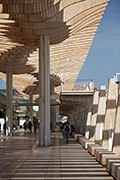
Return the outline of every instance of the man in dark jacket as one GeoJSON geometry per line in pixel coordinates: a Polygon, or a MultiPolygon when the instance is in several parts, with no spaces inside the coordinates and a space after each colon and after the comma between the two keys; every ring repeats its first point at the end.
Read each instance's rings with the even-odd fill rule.
{"type": "Polygon", "coordinates": [[[69,141],[69,137],[71,132],[71,127],[68,121],[67,120],[66,126],[65,124],[64,130],[66,138],[66,143],[70,142],[69,141]]]}

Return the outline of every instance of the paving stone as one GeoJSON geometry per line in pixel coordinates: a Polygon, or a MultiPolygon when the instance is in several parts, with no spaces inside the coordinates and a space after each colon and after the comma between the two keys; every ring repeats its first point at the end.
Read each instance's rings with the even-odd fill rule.
{"type": "MultiPolygon", "coordinates": [[[[10,157],[5,155],[5,154],[2,156],[3,162],[2,166],[6,168],[0,171],[0,179],[3,180],[9,180],[7,179],[16,180],[41,180],[45,179],[52,180],[56,179],[59,180],[59,179],[66,180],[73,180],[77,179],[82,180],[113,180],[112,176],[109,175],[109,174],[104,167],[95,160],[93,156],[92,156],[78,143],[77,143],[75,139],[71,138],[68,144],[66,144],[65,140],[60,132],[54,132],[56,133],[52,133],[51,139],[53,143],[52,142],[52,146],[48,147],[40,147],[35,145],[37,141],[36,137],[32,138],[31,136],[27,135],[22,135],[22,141],[19,141],[19,153],[15,154],[15,153],[17,149],[13,147],[18,141],[19,140],[19,136],[13,137],[9,139],[9,148],[13,152],[11,156],[10,157]],[[10,164],[6,165],[6,161],[9,161],[10,159],[10,164]],[[25,144],[25,143],[27,139],[27,144],[25,144]],[[32,150],[31,151],[31,147],[33,146],[32,150]],[[28,149],[25,147],[29,147],[28,149]]],[[[7,140],[4,145],[5,145],[7,149],[7,140]]]]}

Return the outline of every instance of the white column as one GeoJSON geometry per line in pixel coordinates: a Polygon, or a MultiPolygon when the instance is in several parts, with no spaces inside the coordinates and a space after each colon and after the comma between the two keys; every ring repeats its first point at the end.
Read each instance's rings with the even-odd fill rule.
{"type": "Polygon", "coordinates": [[[96,125],[95,136],[94,141],[99,144],[102,145],[103,136],[104,122],[105,118],[106,104],[106,86],[102,85],[103,86],[100,86],[99,94],[98,109],[97,118],[96,125]]]}
{"type": "Polygon", "coordinates": [[[40,38],[39,56],[39,97],[40,95],[39,102],[39,119],[40,123],[38,124],[40,124],[39,129],[39,134],[40,138],[39,142],[40,146],[43,146],[44,144],[44,50],[43,52],[44,46],[44,40],[42,35],[40,38]]]}
{"type": "Polygon", "coordinates": [[[56,124],[57,118],[57,107],[55,106],[51,106],[50,109],[51,107],[50,111],[51,109],[50,113],[51,117],[50,115],[51,119],[50,117],[51,120],[52,126],[52,131],[55,131],[56,124]]]}
{"type": "Polygon", "coordinates": [[[116,115],[115,126],[114,131],[113,146],[113,152],[116,153],[120,158],[120,81],[119,84],[118,95],[117,110],[116,115]]]}
{"type": "Polygon", "coordinates": [[[50,89],[50,93],[52,96],[52,100],[54,97],[54,85],[51,85],[50,89]]]}
{"type": "Polygon", "coordinates": [[[92,114],[91,123],[90,136],[90,140],[93,140],[94,141],[95,134],[96,124],[97,119],[98,105],[99,92],[97,89],[94,93],[93,99],[92,114]]]}
{"type": "Polygon", "coordinates": [[[88,108],[87,120],[86,124],[86,128],[85,137],[89,139],[90,135],[91,124],[92,110],[93,99],[92,97],[89,103],[90,104],[88,108]]]}
{"type": "Polygon", "coordinates": [[[86,129],[85,136],[88,140],[90,135],[90,130],[91,126],[90,128],[91,121],[92,111],[92,107],[90,107],[88,111],[87,120],[86,125],[86,129]]]}
{"type": "Polygon", "coordinates": [[[44,58],[45,64],[45,146],[49,146],[50,144],[50,63],[49,48],[49,36],[44,36],[45,46],[45,60],[44,58]]]}
{"type": "Polygon", "coordinates": [[[40,128],[40,145],[43,146],[49,146],[50,144],[50,65],[49,58],[50,60],[49,53],[49,37],[46,35],[42,35],[40,38],[39,56],[39,87],[40,91],[39,110],[40,128]]]}
{"type": "Polygon", "coordinates": [[[63,90],[63,82],[61,82],[60,88],[60,92],[64,91],[63,90]]]}
{"type": "Polygon", "coordinates": [[[6,135],[9,136],[7,135],[12,135],[12,125],[13,127],[12,120],[12,105],[13,93],[13,89],[12,82],[13,84],[12,79],[12,72],[6,72],[6,135]]]}
{"type": "Polygon", "coordinates": [[[113,140],[113,135],[115,123],[116,109],[116,86],[115,79],[111,78],[110,80],[109,78],[109,85],[107,98],[106,105],[106,111],[105,118],[104,127],[103,136],[103,140],[102,144],[103,148],[109,149],[111,152],[112,148],[113,140]]]}
{"type": "Polygon", "coordinates": [[[51,85],[50,90],[50,99],[51,103],[50,110],[50,116],[51,130],[54,131],[55,130],[56,122],[56,109],[55,108],[57,107],[53,106],[56,101],[54,94],[54,85],[51,85]]]}
{"type": "MultiPolygon", "coordinates": [[[[33,107],[30,105],[30,118],[33,126],[33,107]]],[[[31,93],[30,92],[29,99],[30,104],[31,104],[33,103],[33,94],[31,93]]]]}

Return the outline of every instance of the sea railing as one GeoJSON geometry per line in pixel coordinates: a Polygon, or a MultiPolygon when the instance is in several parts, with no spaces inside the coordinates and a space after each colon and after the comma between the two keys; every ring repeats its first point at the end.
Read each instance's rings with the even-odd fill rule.
{"type": "Polygon", "coordinates": [[[94,80],[88,79],[77,79],[76,81],[72,80],[65,81],[64,83],[61,83],[61,92],[72,92],[75,91],[73,92],[77,91],[76,92],[80,91],[78,92],[83,91],[93,91],[94,89],[94,80]]]}

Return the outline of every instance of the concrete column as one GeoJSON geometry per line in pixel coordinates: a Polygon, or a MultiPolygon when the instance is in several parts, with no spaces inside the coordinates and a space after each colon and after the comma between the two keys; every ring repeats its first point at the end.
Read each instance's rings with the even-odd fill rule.
{"type": "Polygon", "coordinates": [[[88,139],[89,139],[90,131],[91,126],[90,128],[91,120],[92,111],[92,107],[93,106],[89,107],[87,118],[86,127],[85,137],[88,139]]]}
{"type": "Polygon", "coordinates": [[[50,89],[50,93],[52,96],[53,99],[54,97],[54,85],[51,85],[50,89]]]}
{"type": "Polygon", "coordinates": [[[86,128],[85,137],[88,138],[90,137],[90,133],[91,125],[90,127],[91,123],[92,111],[93,97],[91,97],[89,101],[89,104],[87,117],[86,128]]]}
{"type": "Polygon", "coordinates": [[[99,144],[101,145],[102,143],[103,136],[104,122],[105,118],[106,102],[106,87],[104,86],[100,86],[99,95],[98,110],[97,118],[96,127],[95,135],[95,139],[94,141],[99,144]]]}
{"type": "Polygon", "coordinates": [[[115,127],[114,131],[113,146],[113,152],[120,156],[120,81],[119,83],[118,97],[117,110],[116,114],[115,127]]]}
{"type": "MultiPolygon", "coordinates": [[[[33,125],[33,106],[30,106],[30,117],[32,124],[33,125]]],[[[31,93],[30,92],[29,99],[30,104],[34,103],[33,102],[33,94],[31,93]]],[[[32,126],[32,127],[33,127],[33,126],[32,126]]]]}
{"type": "Polygon", "coordinates": [[[45,122],[44,119],[45,119],[44,116],[44,39],[42,35],[40,38],[39,56],[39,97],[40,95],[39,102],[39,126],[40,124],[39,131],[39,136],[40,140],[39,141],[39,145],[42,146],[44,145],[44,122],[45,122]]]}
{"type": "Polygon", "coordinates": [[[39,56],[39,86],[40,92],[39,109],[40,107],[39,111],[40,129],[40,145],[43,146],[49,146],[50,144],[50,73],[49,50],[49,37],[46,35],[41,35],[40,39],[39,56]]]}
{"type": "Polygon", "coordinates": [[[13,127],[12,118],[12,107],[13,93],[13,87],[12,83],[13,85],[12,78],[12,72],[7,72],[6,75],[6,136],[11,135],[12,135],[12,125],[13,127]]]}
{"type": "Polygon", "coordinates": [[[94,141],[95,135],[96,125],[97,117],[98,109],[98,105],[99,91],[98,90],[94,92],[93,100],[92,113],[91,123],[90,134],[90,140],[94,141]]]}
{"type": "MultiPolygon", "coordinates": [[[[30,118],[32,122],[33,120],[33,108],[30,104],[30,118]]],[[[33,102],[33,94],[31,92],[29,95],[29,101],[31,105],[33,102]]]]}
{"type": "Polygon", "coordinates": [[[64,91],[63,90],[63,82],[61,82],[60,88],[60,92],[64,91]]]}
{"type": "Polygon", "coordinates": [[[116,108],[116,86],[115,79],[109,79],[109,85],[107,98],[106,107],[105,121],[104,124],[103,139],[103,140],[102,144],[103,148],[109,149],[111,152],[112,148],[113,138],[114,124],[115,120],[116,108]]]}
{"type": "Polygon", "coordinates": [[[51,119],[50,117],[52,126],[52,131],[55,131],[56,124],[57,116],[57,111],[56,106],[51,106],[50,109],[51,114],[50,112],[51,119]]]}
{"type": "Polygon", "coordinates": [[[53,104],[56,103],[56,100],[54,92],[54,86],[53,84],[50,88],[50,93],[51,91],[50,95],[51,93],[51,100],[50,98],[51,102],[50,111],[50,116],[51,130],[54,131],[55,131],[56,124],[57,114],[56,110],[56,106],[54,106],[53,107],[52,102],[53,104]]]}

